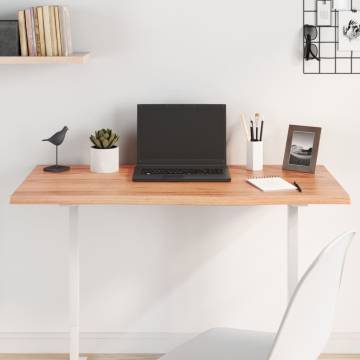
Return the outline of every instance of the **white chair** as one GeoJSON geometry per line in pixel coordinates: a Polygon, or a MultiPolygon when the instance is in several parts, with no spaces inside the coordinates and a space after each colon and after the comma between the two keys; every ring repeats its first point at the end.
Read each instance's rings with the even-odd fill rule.
{"type": "Polygon", "coordinates": [[[335,240],[325,247],[305,273],[298,285],[288,306],[277,334],[222,328],[211,329],[163,356],[160,360],[316,360],[324,348],[331,331],[335,311],[337,294],[339,289],[347,251],[355,233],[346,233],[335,240]]]}

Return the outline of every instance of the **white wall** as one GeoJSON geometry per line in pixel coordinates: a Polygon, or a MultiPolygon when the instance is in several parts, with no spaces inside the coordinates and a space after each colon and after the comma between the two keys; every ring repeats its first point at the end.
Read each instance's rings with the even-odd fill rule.
{"type": "MultiPolygon", "coordinates": [[[[36,164],[53,162],[53,148],[40,140],[65,125],[71,129],[61,151],[61,158],[66,163],[87,163],[89,156],[89,133],[100,127],[112,127],[121,133],[121,158],[123,163],[135,162],[136,103],[224,103],[228,104],[229,152],[229,163],[242,164],[245,158],[245,148],[239,124],[239,113],[261,111],[267,118],[265,157],[267,163],[281,163],[289,122],[323,127],[319,162],[326,164],[352,196],[353,206],[318,206],[301,209],[301,236],[300,263],[303,271],[320,249],[335,236],[348,229],[358,230],[360,199],[358,161],[360,76],[315,76],[302,74],[301,47],[302,1],[174,0],[67,0],[72,12],[75,49],[94,53],[92,61],[86,66],[0,66],[1,128],[0,255],[0,330],[6,338],[8,333],[63,332],[67,331],[67,213],[65,208],[41,206],[9,206],[9,195],[36,164]]],[[[87,207],[81,209],[81,330],[85,332],[195,333],[214,326],[230,326],[263,330],[276,330],[286,303],[285,207],[238,208],[182,207],[139,207],[87,207]]],[[[349,257],[342,289],[334,332],[360,334],[359,242],[355,242],[349,257]]],[[[17,9],[37,5],[36,1],[2,0],[0,6],[1,18],[13,18],[17,9]]]]}

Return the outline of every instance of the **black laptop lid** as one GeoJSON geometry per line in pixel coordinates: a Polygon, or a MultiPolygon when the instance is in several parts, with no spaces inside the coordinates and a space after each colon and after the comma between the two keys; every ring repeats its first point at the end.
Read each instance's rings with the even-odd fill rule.
{"type": "Polygon", "coordinates": [[[138,151],[138,164],[149,164],[184,165],[193,164],[226,165],[226,105],[168,105],[138,105],[138,127],[137,131],[138,151]]]}

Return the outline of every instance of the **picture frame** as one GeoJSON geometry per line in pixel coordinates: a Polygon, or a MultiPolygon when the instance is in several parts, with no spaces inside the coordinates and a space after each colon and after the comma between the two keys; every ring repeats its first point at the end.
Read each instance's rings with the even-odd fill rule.
{"type": "Polygon", "coordinates": [[[321,133],[321,127],[315,127],[295,125],[289,125],[288,135],[287,140],[283,163],[283,169],[288,170],[310,173],[315,173],[321,133]]]}

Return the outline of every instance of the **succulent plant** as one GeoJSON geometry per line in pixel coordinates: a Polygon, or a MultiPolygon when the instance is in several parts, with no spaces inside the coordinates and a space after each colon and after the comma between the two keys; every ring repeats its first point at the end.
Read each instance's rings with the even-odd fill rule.
{"type": "Polygon", "coordinates": [[[95,134],[90,136],[90,139],[92,143],[93,143],[95,148],[100,149],[109,149],[115,147],[118,140],[119,140],[119,135],[114,132],[110,129],[100,129],[102,130],[95,131],[95,134]]]}

